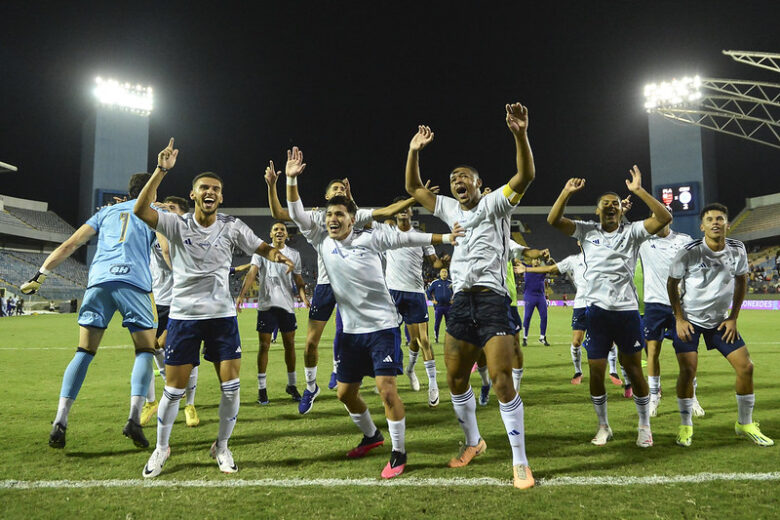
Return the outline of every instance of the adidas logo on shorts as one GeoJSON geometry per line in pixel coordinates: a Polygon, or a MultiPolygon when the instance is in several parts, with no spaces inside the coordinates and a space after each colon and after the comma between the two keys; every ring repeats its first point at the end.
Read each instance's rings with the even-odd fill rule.
{"type": "Polygon", "coordinates": [[[239,345],[236,350],[235,352],[237,353],[241,353],[242,352],[241,347],[240,345],[239,345]]]}
{"type": "Polygon", "coordinates": [[[383,360],[383,362],[388,363],[392,363],[393,361],[392,357],[388,355],[383,360]]]}

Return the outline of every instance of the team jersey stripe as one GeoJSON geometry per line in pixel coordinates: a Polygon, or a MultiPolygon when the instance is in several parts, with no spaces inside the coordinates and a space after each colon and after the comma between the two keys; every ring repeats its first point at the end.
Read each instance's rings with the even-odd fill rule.
{"type": "Polygon", "coordinates": [[[702,243],[702,239],[698,239],[689,243],[684,246],[686,250],[690,250],[699,245],[702,243]]]}

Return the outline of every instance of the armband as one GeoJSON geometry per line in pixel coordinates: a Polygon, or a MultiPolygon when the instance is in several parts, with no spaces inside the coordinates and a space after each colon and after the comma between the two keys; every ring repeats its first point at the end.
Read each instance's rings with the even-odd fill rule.
{"type": "Polygon", "coordinates": [[[514,205],[518,204],[521,199],[523,195],[514,191],[507,183],[502,190],[502,194],[508,199],[510,203],[514,205]]]}

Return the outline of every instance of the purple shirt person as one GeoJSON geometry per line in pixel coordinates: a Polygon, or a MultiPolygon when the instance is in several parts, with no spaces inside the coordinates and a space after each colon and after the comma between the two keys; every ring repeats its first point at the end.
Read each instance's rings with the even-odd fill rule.
{"type": "MultiPolygon", "coordinates": [[[[530,324],[534,309],[537,309],[540,317],[540,335],[539,342],[546,346],[550,346],[546,339],[547,317],[547,304],[545,294],[545,281],[546,275],[543,273],[532,273],[526,272],[524,275],[524,308],[523,333],[523,346],[527,345],[527,340],[530,324]]],[[[536,260],[533,265],[539,265],[536,260]]]]}

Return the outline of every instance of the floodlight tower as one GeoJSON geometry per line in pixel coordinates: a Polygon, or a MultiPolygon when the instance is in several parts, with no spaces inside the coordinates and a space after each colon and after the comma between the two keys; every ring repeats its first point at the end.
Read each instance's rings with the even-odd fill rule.
{"type": "MultiPolygon", "coordinates": [[[[715,201],[717,196],[715,175],[701,129],[703,128],[738,137],[775,148],[780,148],[780,84],[728,79],[703,78],[696,76],[668,82],[648,84],[645,88],[645,107],[649,115],[650,145],[654,194],[675,208],[675,229],[700,237],[696,214],[702,204],[715,201]],[[687,205],[681,204],[681,197],[690,201],[687,205]]],[[[722,51],[738,62],[780,73],[780,54],[745,51],[722,51]]]]}
{"type": "MultiPolygon", "coordinates": [[[[112,201],[113,195],[122,196],[126,194],[130,174],[147,171],[149,130],[149,116],[153,108],[153,88],[97,77],[93,91],[96,104],[95,108],[83,125],[82,138],[82,158],[79,197],[79,221],[84,222],[95,212],[95,208],[112,201]]],[[[96,245],[89,245],[87,249],[87,262],[91,261],[96,245]]]]}

